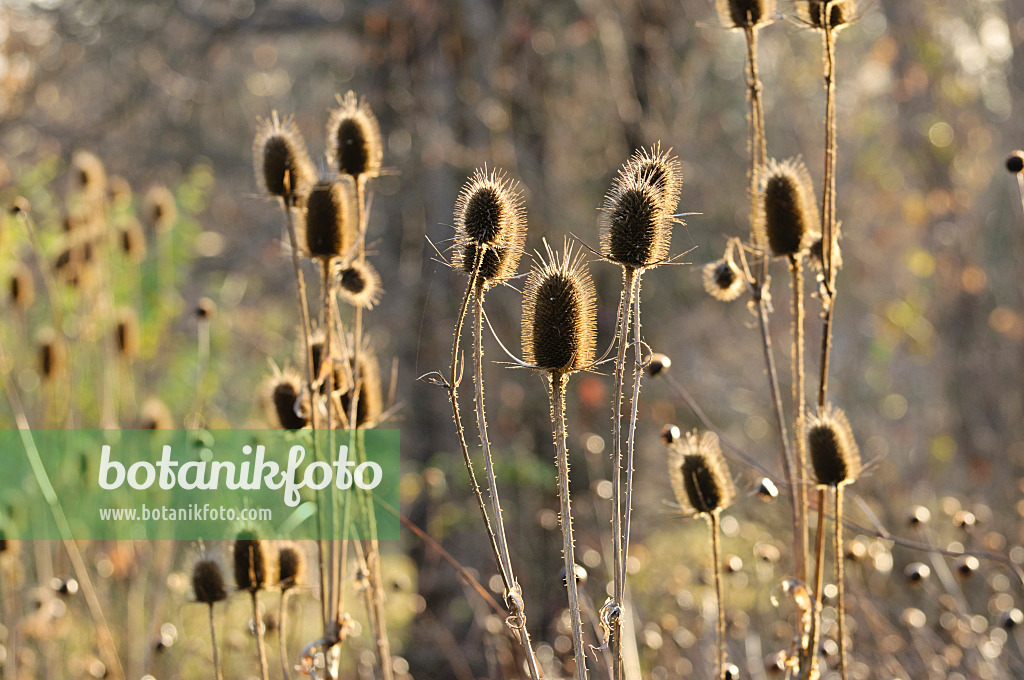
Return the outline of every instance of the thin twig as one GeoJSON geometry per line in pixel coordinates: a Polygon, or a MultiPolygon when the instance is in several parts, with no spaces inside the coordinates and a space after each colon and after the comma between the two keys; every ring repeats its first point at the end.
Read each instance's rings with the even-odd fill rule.
{"type": "Polygon", "coordinates": [[[713,570],[716,599],[717,619],[716,631],[717,635],[718,676],[720,680],[725,680],[726,662],[726,644],[725,637],[726,627],[723,601],[723,589],[721,567],[719,524],[719,511],[717,510],[708,514],[708,518],[712,544],[713,570]]]}

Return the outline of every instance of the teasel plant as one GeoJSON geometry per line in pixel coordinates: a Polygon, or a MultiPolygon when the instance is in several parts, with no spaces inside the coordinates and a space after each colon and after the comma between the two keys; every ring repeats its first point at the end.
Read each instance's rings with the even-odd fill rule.
{"type": "Polygon", "coordinates": [[[305,575],[305,558],[300,548],[296,545],[287,544],[280,547],[278,551],[278,566],[277,570],[278,586],[281,592],[279,603],[278,624],[278,631],[281,667],[283,680],[288,680],[290,674],[287,649],[287,603],[292,592],[298,587],[302,585],[305,575]]]}
{"type": "Polygon", "coordinates": [[[214,605],[227,599],[227,592],[220,563],[213,557],[204,555],[192,565],[191,580],[195,602],[206,604],[208,608],[209,622],[215,680],[222,680],[223,674],[217,642],[214,612],[214,605]]]}
{"type": "Polygon", "coordinates": [[[721,680],[727,679],[725,628],[720,541],[720,516],[722,511],[731,505],[736,495],[735,487],[724,460],[718,437],[715,433],[707,431],[698,438],[696,431],[687,433],[683,438],[676,426],[667,426],[662,435],[663,442],[669,447],[668,468],[672,489],[678,503],[686,515],[704,516],[708,521],[712,545],[712,562],[717,614],[717,677],[721,680]]]}
{"type": "Polygon", "coordinates": [[[257,658],[262,680],[268,680],[269,676],[264,637],[264,627],[258,599],[260,591],[265,590],[273,580],[271,571],[273,566],[267,553],[267,542],[259,537],[257,531],[245,529],[238,533],[233,543],[233,574],[238,590],[248,592],[250,596],[253,610],[253,627],[257,650],[257,658]]]}
{"type": "Polygon", "coordinates": [[[640,322],[640,300],[641,278],[644,272],[667,262],[673,224],[680,217],[675,214],[682,182],[678,160],[670,151],[662,152],[660,143],[651,148],[637,151],[618,172],[602,206],[602,226],[600,252],[602,258],[620,266],[623,272],[623,286],[618,311],[612,412],[613,432],[612,480],[613,486],[613,594],[602,607],[602,619],[611,624],[610,632],[613,662],[613,677],[620,678],[622,673],[621,620],[624,604],[632,499],[634,446],[638,404],[644,362],[640,322]],[[627,348],[633,344],[633,374],[626,442],[625,464],[623,464],[622,407],[625,384],[627,348]],[[629,338],[631,321],[633,326],[633,342],[629,338]]]}
{"type": "Polygon", "coordinates": [[[545,256],[539,256],[528,276],[523,296],[522,335],[523,361],[517,365],[545,373],[548,381],[560,503],[560,522],[563,541],[564,570],[572,632],[576,679],[586,680],[587,673],[580,604],[576,574],[565,413],[566,385],[571,374],[594,367],[596,335],[596,301],[593,282],[580,252],[574,254],[567,240],[559,257],[545,241],[545,256]]]}
{"type": "Polygon", "coordinates": [[[539,680],[543,676],[528,630],[524,597],[514,569],[505,529],[486,421],[483,366],[484,293],[490,288],[508,283],[516,274],[524,247],[527,224],[523,197],[519,184],[499,169],[488,170],[486,166],[476,169],[460,190],[453,212],[455,236],[449,266],[469,277],[457,317],[454,331],[451,362],[447,379],[435,372],[420,377],[447,389],[460,449],[503,584],[505,605],[508,611],[506,623],[514,633],[523,650],[531,679],[539,680]],[[486,478],[490,509],[478,481],[463,424],[458,394],[465,368],[460,350],[465,321],[471,301],[473,306],[472,342],[475,414],[486,478]]]}

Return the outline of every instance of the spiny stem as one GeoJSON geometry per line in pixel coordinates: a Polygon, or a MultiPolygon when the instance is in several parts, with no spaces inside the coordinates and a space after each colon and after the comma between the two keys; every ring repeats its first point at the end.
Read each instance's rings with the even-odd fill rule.
{"type": "MultiPolygon", "coordinates": [[[[836,294],[835,285],[834,249],[837,244],[835,209],[836,179],[835,175],[837,150],[836,134],[835,79],[835,37],[830,21],[822,17],[826,89],[825,152],[822,223],[822,300],[824,312],[819,378],[818,409],[823,411],[827,399],[828,379],[832,332],[832,322],[836,294]]],[[[831,2],[826,8],[831,12],[831,2]]]]}
{"type": "Polygon", "coordinates": [[[844,572],[844,563],[842,553],[842,526],[843,508],[842,503],[843,485],[839,485],[833,489],[835,502],[834,508],[835,514],[834,547],[835,579],[837,590],[838,632],[840,656],[840,663],[842,680],[847,680],[847,654],[845,632],[844,572]]]}
{"type": "Polygon", "coordinates": [[[209,614],[209,620],[212,648],[213,662],[215,673],[215,680],[222,680],[223,676],[219,657],[219,653],[216,638],[214,613],[212,603],[208,604],[209,614]]]}
{"type": "Polygon", "coordinates": [[[819,648],[821,627],[820,623],[822,606],[824,570],[825,508],[826,487],[819,487],[817,499],[818,515],[816,539],[816,564],[814,588],[813,610],[811,622],[811,633],[808,648],[802,652],[801,674],[802,678],[810,677],[810,673],[817,667],[817,653],[819,648]]]}
{"type": "Polygon", "coordinates": [[[630,538],[631,516],[631,501],[633,486],[635,438],[635,433],[638,416],[638,406],[643,370],[641,351],[640,292],[642,272],[638,271],[634,278],[634,289],[631,293],[633,308],[634,362],[633,387],[629,425],[627,437],[627,453],[625,497],[625,502],[623,520],[623,546],[620,569],[620,574],[623,580],[623,592],[625,583],[626,565],[628,557],[630,538]]]}
{"type": "Polygon", "coordinates": [[[567,375],[563,373],[552,373],[550,377],[551,387],[551,410],[558,474],[560,506],[560,523],[562,531],[565,577],[572,628],[574,653],[576,669],[575,676],[578,680],[587,680],[586,659],[583,643],[582,626],[575,570],[574,546],[569,481],[569,472],[567,448],[567,436],[564,412],[567,375]]]}
{"type": "Polygon", "coordinates": [[[720,542],[719,519],[719,513],[717,510],[708,515],[712,544],[713,567],[716,598],[717,618],[717,641],[718,663],[718,676],[721,680],[725,680],[726,662],[726,649],[725,634],[726,628],[723,601],[723,589],[721,569],[720,542]]]}
{"type": "Polygon", "coordinates": [[[803,433],[806,415],[805,380],[805,314],[803,294],[803,280],[802,255],[790,255],[790,263],[793,311],[792,383],[794,418],[794,440],[797,488],[794,490],[798,499],[798,520],[801,530],[800,543],[805,563],[801,570],[806,574],[806,558],[808,550],[807,489],[807,468],[805,439],[803,433]]]}
{"type": "Polygon", "coordinates": [[[258,603],[258,590],[252,590],[251,595],[253,610],[253,617],[257,646],[257,651],[262,680],[269,680],[269,675],[267,663],[262,620],[259,612],[258,603]]]}

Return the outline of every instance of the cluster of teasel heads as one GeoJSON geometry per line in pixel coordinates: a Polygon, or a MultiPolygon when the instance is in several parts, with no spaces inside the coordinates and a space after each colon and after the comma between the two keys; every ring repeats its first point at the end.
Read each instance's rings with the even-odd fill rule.
{"type": "MultiPolygon", "coordinates": [[[[232,574],[236,591],[249,593],[253,608],[252,628],[256,639],[257,657],[262,679],[268,678],[268,667],[264,639],[263,623],[259,603],[259,594],[269,590],[280,591],[278,619],[278,631],[282,677],[288,678],[290,674],[287,650],[287,599],[294,589],[305,586],[306,555],[299,546],[291,543],[275,543],[261,539],[258,533],[251,530],[241,530],[232,544],[230,552],[232,574]]],[[[191,572],[191,583],[195,601],[208,606],[213,665],[216,679],[221,680],[223,672],[216,636],[214,605],[227,600],[229,596],[229,588],[220,559],[213,554],[204,552],[193,564],[191,572]]]]}

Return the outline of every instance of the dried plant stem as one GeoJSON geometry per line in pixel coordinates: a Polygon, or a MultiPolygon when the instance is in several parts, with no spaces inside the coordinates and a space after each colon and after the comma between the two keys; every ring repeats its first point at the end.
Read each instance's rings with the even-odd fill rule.
{"type": "Polygon", "coordinates": [[[789,257],[791,279],[793,314],[792,383],[794,418],[794,441],[797,487],[794,491],[797,497],[798,519],[801,530],[801,544],[805,558],[804,570],[806,571],[806,558],[809,541],[808,534],[809,530],[807,494],[807,475],[806,442],[803,432],[806,418],[805,375],[805,322],[803,262],[800,253],[789,257]]]}
{"type": "Polygon", "coordinates": [[[582,626],[575,570],[574,546],[569,481],[569,472],[565,418],[565,388],[567,381],[567,374],[553,372],[550,376],[551,390],[550,394],[552,423],[554,428],[554,437],[558,475],[560,506],[560,524],[562,529],[565,576],[572,630],[577,680],[586,680],[587,676],[585,651],[583,644],[582,626]]]}
{"type": "MultiPolygon", "coordinates": [[[[287,638],[286,634],[287,600],[289,593],[289,589],[284,589],[281,593],[279,604],[278,623],[279,653],[283,680],[288,680],[289,676],[289,671],[287,659],[287,638]]],[[[212,611],[211,613],[211,628],[212,626],[212,611]]]]}
{"type": "Polygon", "coordinates": [[[723,588],[721,568],[719,516],[719,511],[708,514],[708,519],[712,543],[713,570],[716,599],[717,619],[717,632],[718,676],[721,680],[725,680],[726,660],[726,647],[725,636],[726,628],[723,601],[723,588]]]}
{"type": "MultiPolygon", "coordinates": [[[[208,604],[209,622],[211,639],[213,662],[215,674],[215,680],[222,680],[223,677],[216,638],[215,625],[215,621],[212,603],[208,604]]],[[[282,654],[283,652],[283,642],[282,644],[282,654]]]]}
{"type": "Polygon", "coordinates": [[[634,346],[633,383],[627,444],[626,483],[624,495],[623,542],[620,570],[624,586],[630,539],[631,515],[631,503],[633,487],[635,440],[636,425],[638,417],[638,409],[639,397],[644,370],[641,347],[640,294],[642,272],[638,271],[634,278],[634,289],[631,293],[632,305],[634,346]]]}
{"type": "Polygon", "coordinates": [[[258,590],[251,590],[251,595],[253,610],[253,620],[256,639],[258,659],[262,680],[269,680],[269,674],[267,662],[262,619],[259,612],[258,601],[258,590]]]}
{"type": "Polygon", "coordinates": [[[810,638],[807,648],[802,650],[801,671],[800,678],[808,678],[817,666],[817,652],[819,647],[821,628],[820,624],[824,583],[825,510],[826,487],[819,487],[817,499],[818,514],[816,540],[815,580],[813,586],[814,590],[813,609],[810,638]]]}
{"type": "Polygon", "coordinates": [[[834,263],[834,251],[838,241],[835,206],[836,180],[835,176],[837,149],[836,135],[835,76],[835,34],[829,21],[823,21],[823,43],[826,91],[825,149],[822,224],[822,284],[823,326],[819,371],[818,412],[824,409],[827,399],[829,365],[832,337],[832,324],[836,292],[835,287],[836,273],[834,263]]]}
{"type": "Polygon", "coordinates": [[[843,530],[842,526],[843,518],[843,484],[834,487],[834,510],[835,514],[834,547],[835,580],[837,592],[838,636],[841,674],[842,680],[847,680],[847,654],[845,633],[844,566],[842,543],[843,530]]]}

